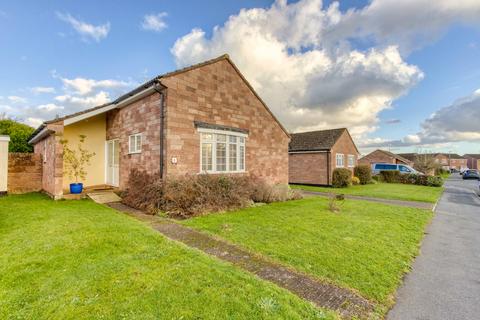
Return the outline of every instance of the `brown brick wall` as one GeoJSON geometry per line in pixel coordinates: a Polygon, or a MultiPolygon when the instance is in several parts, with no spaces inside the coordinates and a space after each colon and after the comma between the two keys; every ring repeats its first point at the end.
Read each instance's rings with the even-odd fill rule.
{"type": "Polygon", "coordinates": [[[46,127],[56,133],[52,134],[38,142],[34,146],[34,153],[39,154],[42,158],[43,165],[42,182],[42,190],[46,192],[54,198],[61,198],[63,194],[63,158],[62,154],[63,150],[63,146],[60,142],[63,131],[63,123],[56,124],[50,124],[46,127]],[[46,160],[44,159],[46,154],[46,160]]]}
{"type": "Polygon", "coordinates": [[[450,159],[450,168],[454,168],[459,169],[466,168],[468,166],[467,163],[467,159],[450,159]]]}
{"type": "Polygon", "coordinates": [[[480,169],[480,159],[477,159],[472,157],[468,157],[467,160],[467,164],[468,168],[473,169],[480,169]]]}
{"type": "Polygon", "coordinates": [[[374,163],[382,163],[401,164],[405,164],[411,166],[414,164],[410,161],[406,162],[401,161],[379,150],[376,150],[358,160],[358,163],[364,165],[370,165],[374,163]]]}
{"type": "Polygon", "coordinates": [[[107,140],[115,139],[119,139],[120,153],[119,165],[120,167],[120,175],[119,180],[121,190],[126,186],[131,169],[135,168],[140,170],[144,170],[151,174],[158,173],[160,168],[160,94],[154,93],[119,110],[112,110],[107,113],[107,140]],[[137,133],[142,133],[142,152],[137,154],[129,154],[129,136],[137,133]]]}
{"type": "Polygon", "coordinates": [[[331,150],[331,154],[330,154],[332,166],[331,164],[330,178],[330,182],[333,174],[333,171],[336,167],[336,154],[339,153],[344,154],[344,168],[351,170],[353,175],[353,167],[357,164],[358,158],[358,152],[353,141],[348,133],[345,131],[340,137],[335,144],[331,150]],[[354,155],[355,159],[354,166],[350,168],[348,165],[348,155],[354,155]]]}
{"type": "Polygon", "coordinates": [[[326,185],[328,184],[327,177],[327,152],[323,153],[293,153],[289,154],[289,182],[292,183],[303,184],[326,185]]]}
{"type": "Polygon", "coordinates": [[[30,153],[9,153],[8,158],[8,193],[16,193],[37,192],[42,190],[42,159],[40,154],[30,153]]]}
{"type": "Polygon", "coordinates": [[[197,174],[200,169],[200,136],[194,125],[194,121],[199,121],[244,129],[250,131],[246,140],[246,169],[249,174],[262,178],[271,183],[288,183],[288,146],[289,138],[272,116],[252,92],[228,61],[223,60],[183,73],[162,79],[162,83],[168,87],[167,92],[166,129],[167,133],[166,150],[166,176],[181,174],[197,174]],[[177,158],[177,165],[171,162],[172,156],[177,158]]]}

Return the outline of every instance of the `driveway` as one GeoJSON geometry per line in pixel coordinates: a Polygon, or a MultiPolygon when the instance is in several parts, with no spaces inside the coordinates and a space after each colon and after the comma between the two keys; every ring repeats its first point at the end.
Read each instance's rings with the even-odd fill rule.
{"type": "Polygon", "coordinates": [[[413,264],[413,270],[407,275],[404,283],[397,293],[397,303],[387,316],[388,320],[434,320],[445,319],[452,320],[479,319],[480,315],[480,197],[473,192],[478,189],[478,180],[463,181],[459,175],[455,175],[446,182],[446,189],[436,209],[436,213],[431,224],[427,229],[427,234],[421,248],[421,253],[413,264]]]}

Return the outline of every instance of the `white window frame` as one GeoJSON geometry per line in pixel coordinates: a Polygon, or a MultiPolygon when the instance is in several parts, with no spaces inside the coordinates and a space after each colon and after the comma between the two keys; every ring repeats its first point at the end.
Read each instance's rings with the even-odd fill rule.
{"type": "Polygon", "coordinates": [[[353,155],[349,154],[347,158],[348,163],[348,167],[350,168],[355,167],[355,155],[353,155]],[[351,160],[353,161],[350,161],[351,160]]]}
{"type": "Polygon", "coordinates": [[[130,135],[129,134],[128,141],[128,148],[129,154],[138,154],[142,152],[142,144],[143,142],[142,133],[138,133],[130,135]],[[140,147],[138,150],[137,147],[137,139],[140,139],[140,147]],[[135,142],[133,146],[134,148],[132,151],[132,137],[133,137],[135,142]]]}
{"type": "Polygon", "coordinates": [[[244,133],[234,131],[224,130],[211,129],[207,128],[198,128],[200,145],[200,160],[199,173],[227,174],[230,173],[242,173],[246,172],[246,143],[248,135],[244,133]],[[226,171],[217,171],[217,156],[216,158],[217,150],[217,144],[216,135],[226,135],[226,171]],[[212,144],[212,170],[203,170],[203,163],[202,150],[204,141],[212,144]],[[230,170],[230,147],[229,136],[233,136],[237,137],[236,148],[237,157],[236,158],[237,163],[236,166],[236,170],[230,170]],[[213,140],[202,140],[202,134],[213,134],[213,140]],[[243,147],[243,159],[240,159],[240,151],[242,145],[243,147]],[[238,138],[244,138],[244,143],[239,142],[238,138]],[[243,165],[243,169],[240,169],[241,165],[243,165]]]}
{"type": "Polygon", "coordinates": [[[337,153],[336,156],[336,168],[341,168],[345,167],[344,156],[345,155],[341,153],[337,153]],[[341,163],[339,166],[339,159],[341,159],[341,163]]]}

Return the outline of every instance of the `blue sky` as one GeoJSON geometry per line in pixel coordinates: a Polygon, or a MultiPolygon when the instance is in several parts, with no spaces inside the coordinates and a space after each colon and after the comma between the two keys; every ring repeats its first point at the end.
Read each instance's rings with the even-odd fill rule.
{"type": "Polygon", "coordinates": [[[420,0],[414,4],[396,4],[393,0],[376,1],[341,1],[338,7],[331,1],[310,0],[279,2],[256,0],[243,1],[0,1],[0,71],[0,111],[35,126],[53,116],[77,111],[111,99],[153,76],[227,52],[281,120],[292,132],[343,126],[349,127],[363,150],[382,147],[405,152],[420,149],[480,153],[480,131],[473,121],[480,113],[480,70],[480,4],[467,0],[455,2],[444,0],[438,2],[439,10],[432,13],[429,1],[420,0]],[[449,120],[458,113],[455,121],[466,126],[455,124],[449,120]],[[394,21],[397,16],[402,17],[400,25],[394,21]]]}

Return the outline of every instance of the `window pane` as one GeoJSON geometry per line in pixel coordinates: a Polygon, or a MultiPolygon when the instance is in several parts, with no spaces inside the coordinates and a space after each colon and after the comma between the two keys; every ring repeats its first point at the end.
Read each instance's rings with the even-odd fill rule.
{"type": "Polygon", "coordinates": [[[222,134],[217,134],[216,137],[217,137],[217,141],[222,142],[226,142],[226,135],[222,134]]]}
{"type": "Polygon", "coordinates": [[[216,170],[219,171],[226,171],[226,144],[224,143],[217,143],[216,148],[216,170]]]}
{"type": "Polygon", "coordinates": [[[136,150],[134,151],[138,152],[142,151],[141,150],[142,141],[141,143],[142,138],[141,140],[142,136],[141,135],[137,135],[136,138],[136,150]]]}
{"type": "Polygon", "coordinates": [[[135,136],[130,136],[129,139],[129,152],[134,152],[135,144],[135,136]]]}
{"type": "Polygon", "coordinates": [[[245,159],[245,148],[242,144],[240,147],[239,145],[239,170],[243,170],[245,169],[244,165],[245,159]]]}
{"type": "Polygon", "coordinates": [[[119,141],[117,140],[116,139],[113,143],[113,148],[114,152],[113,157],[113,165],[118,166],[119,164],[119,151],[120,153],[119,146],[119,141]]]}
{"type": "Polygon", "coordinates": [[[203,143],[202,146],[202,171],[211,171],[212,169],[213,164],[212,149],[212,144],[210,143],[203,143]]]}
{"type": "Polygon", "coordinates": [[[205,140],[209,141],[213,140],[213,135],[209,133],[203,133],[201,134],[202,140],[206,141],[205,140]]]}
{"type": "Polygon", "coordinates": [[[239,137],[239,143],[245,143],[245,139],[243,137],[239,137]]]}
{"type": "Polygon", "coordinates": [[[237,141],[237,137],[235,136],[229,136],[229,142],[232,143],[236,143],[237,141]]]}
{"type": "Polygon", "coordinates": [[[236,144],[230,144],[229,147],[229,170],[232,171],[237,171],[237,148],[236,144]]]}

